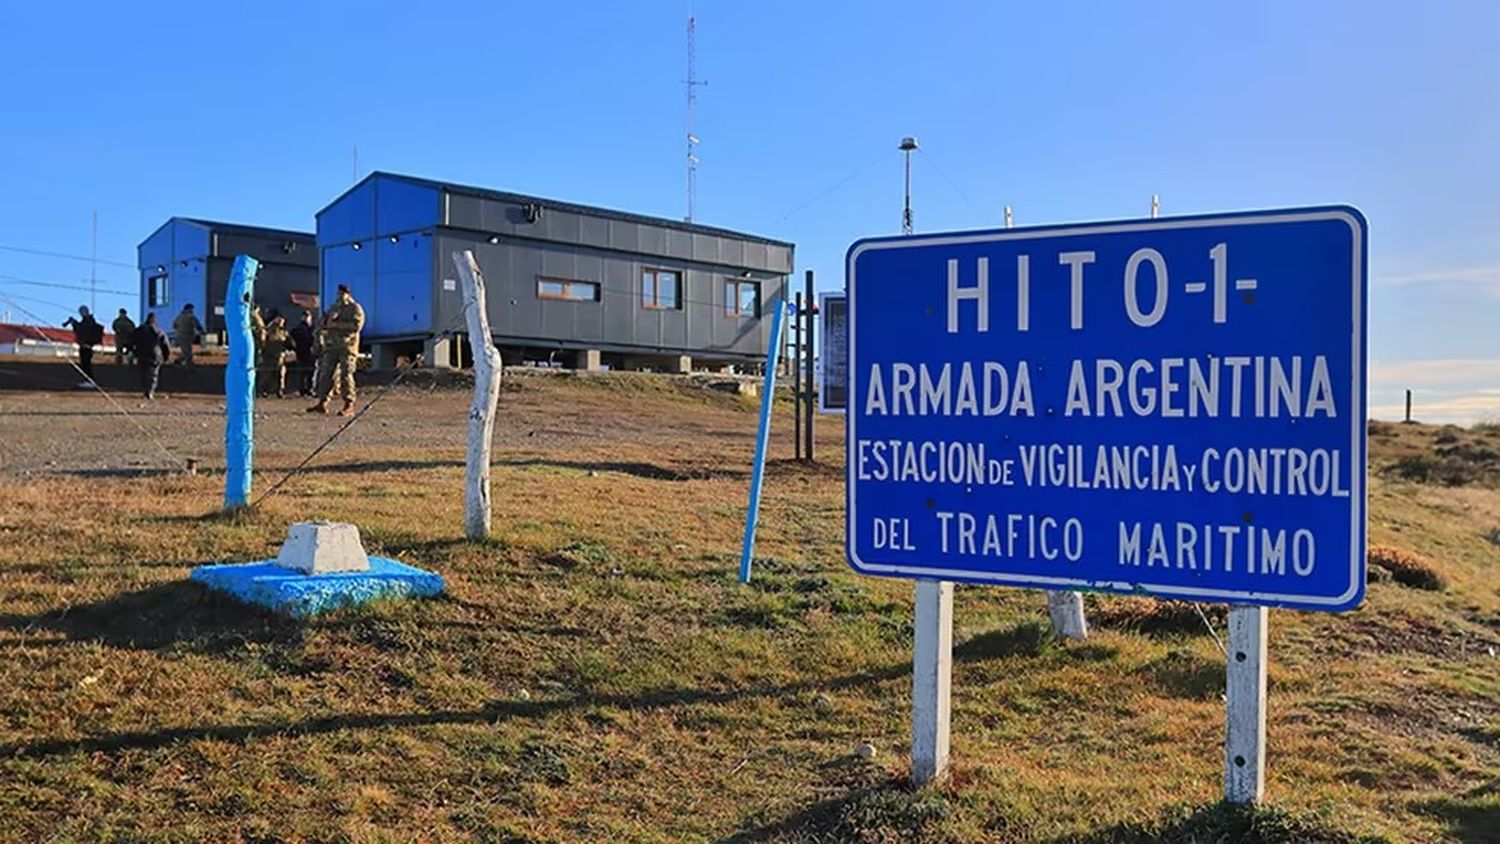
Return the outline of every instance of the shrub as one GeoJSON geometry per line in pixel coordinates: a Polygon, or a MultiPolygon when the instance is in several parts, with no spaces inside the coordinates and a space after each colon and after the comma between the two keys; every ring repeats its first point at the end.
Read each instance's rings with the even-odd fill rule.
{"type": "Polygon", "coordinates": [[[1369,547],[1367,551],[1367,564],[1373,570],[1377,569],[1386,573],[1396,582],[1409,587],[1427,590],[1440,590],[1447,584],[1432,561],[1414,552],[1394,546],[1377,544],[1369,547]]]}

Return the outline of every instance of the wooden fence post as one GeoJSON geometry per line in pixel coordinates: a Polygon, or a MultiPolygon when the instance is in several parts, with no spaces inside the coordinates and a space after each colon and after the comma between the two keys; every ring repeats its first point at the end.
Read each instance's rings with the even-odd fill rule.
{"type": "Polygon", "coordinates": [[[454,251],[452,258],[461,279],[468,332],[472,349],[475,386],[469,413],[466,473],[466,536],[472,540],[487,538],[491,528],[491,490],[490,457],[495,415],[503,369],[500,353],[494,345],[487,315],[485,288],[481,271],[471,251],[454,251]]]}

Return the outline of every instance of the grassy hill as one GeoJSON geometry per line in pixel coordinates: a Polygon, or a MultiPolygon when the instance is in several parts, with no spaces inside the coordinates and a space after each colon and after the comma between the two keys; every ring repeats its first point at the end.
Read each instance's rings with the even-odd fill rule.
{"type": "MultiPolygon", "coordinates": [[[[952,777],[932,790],[904,787],[910,690],[911,584],[854,576],[842,559],[841,426],[822,420],[820,466],[792,464],[789,411],[778,418],[753,584],[734,581],[755,415],[746,400],[650,376],[512,379],[503,395],[495,464],[495,541],[462,541],[464,392],[400,388],[259,510],[234,519],[215,515],[222,479],[161,471],[186,455],[217,463],[218,403],[184,398],[137,409],[138,423],[121,422],[96,396],[4,395],[0,408],[0,840],[965,841],[1496,841],[1500,830],[1500,431],[1373,424],[1371,432],[1371,581],[1365,605],[1346,616],[1272,611],[1268,806],[1252,813],[1220,808],[1223,657],[1189,605],[1090,595],[1091,639],[1077,644],[1051,640],[1040,592],[959,587],[956,602],[952,777]],[[229,604],[184,581],[192,564],[270,557],[290,521],[318,517],[357,522],[371,550],[443,572],[448,596],[294,623],[229,604]]],[[[328,435],[336,423],[289,403],[262,403],[259,489],[328,435]]]]}

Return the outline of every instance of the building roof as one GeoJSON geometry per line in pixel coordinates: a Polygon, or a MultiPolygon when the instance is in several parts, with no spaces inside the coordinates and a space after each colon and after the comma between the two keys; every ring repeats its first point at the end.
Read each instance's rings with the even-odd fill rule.
{"type": "Polygon", "coordinates": [[[176,219],[200,225],[216,231],[251,237],[266,237],[276,239],[298,239],[310,241],[315,241],[315,233],[248,225],[242,224],[183,217],[176,217],[176,219]]]}
{"type": "Polygon", "coordinates": [[[419,186],[503,202],[522,204],[536,203],[556,210],[640,224],[652,225],[695,233],[728,237],[786,247],[795,248],[792,243],[743,232],[682,221],[551,199],[376,170],[347,190],[318,212],[319,215],[370,181],[378,179],[391,179],[419,186]]]}
{"type": "MultiPolygon", "coordinates": [[[[0,323],[0,344],[8,344],[23,341],[59,343],[71,345],[76,341],[71,328],[61,328],[22,324],[0,323]]],[[[114,335],[106,332],[101,345],[113,345],[114,335]]]]}
{"type": "Polygon", "coordinates": [[[263,237],[278,240],[300,240],[315,244],[316,236],[312,233],[272,228],[178,216],[173,216],[168,219],[137,246],[138,251],[165,229],[175,223],[185,223],[215,232],[221,232],[248,237],[263,237]]]}

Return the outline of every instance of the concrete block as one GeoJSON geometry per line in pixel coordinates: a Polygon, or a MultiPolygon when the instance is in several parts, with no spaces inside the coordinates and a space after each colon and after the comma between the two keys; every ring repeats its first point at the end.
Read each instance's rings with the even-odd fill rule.
{"type": "Polygon", "coordinates": [[[689,374],[693,371],[692,356],[681,355],[668,358],[666,364],[667,372],[675,374],[689,374]]]}
{"type": "Polygon", "coordinates": [[[362,546],[357,527],[351,524],[322,521],[293,523],[290,528],[287,541],[283,545],[276,561],[278,566],[308,574],[321,574],[341,572],[361,572],[370,570],[369,559],[362,546]]]}

